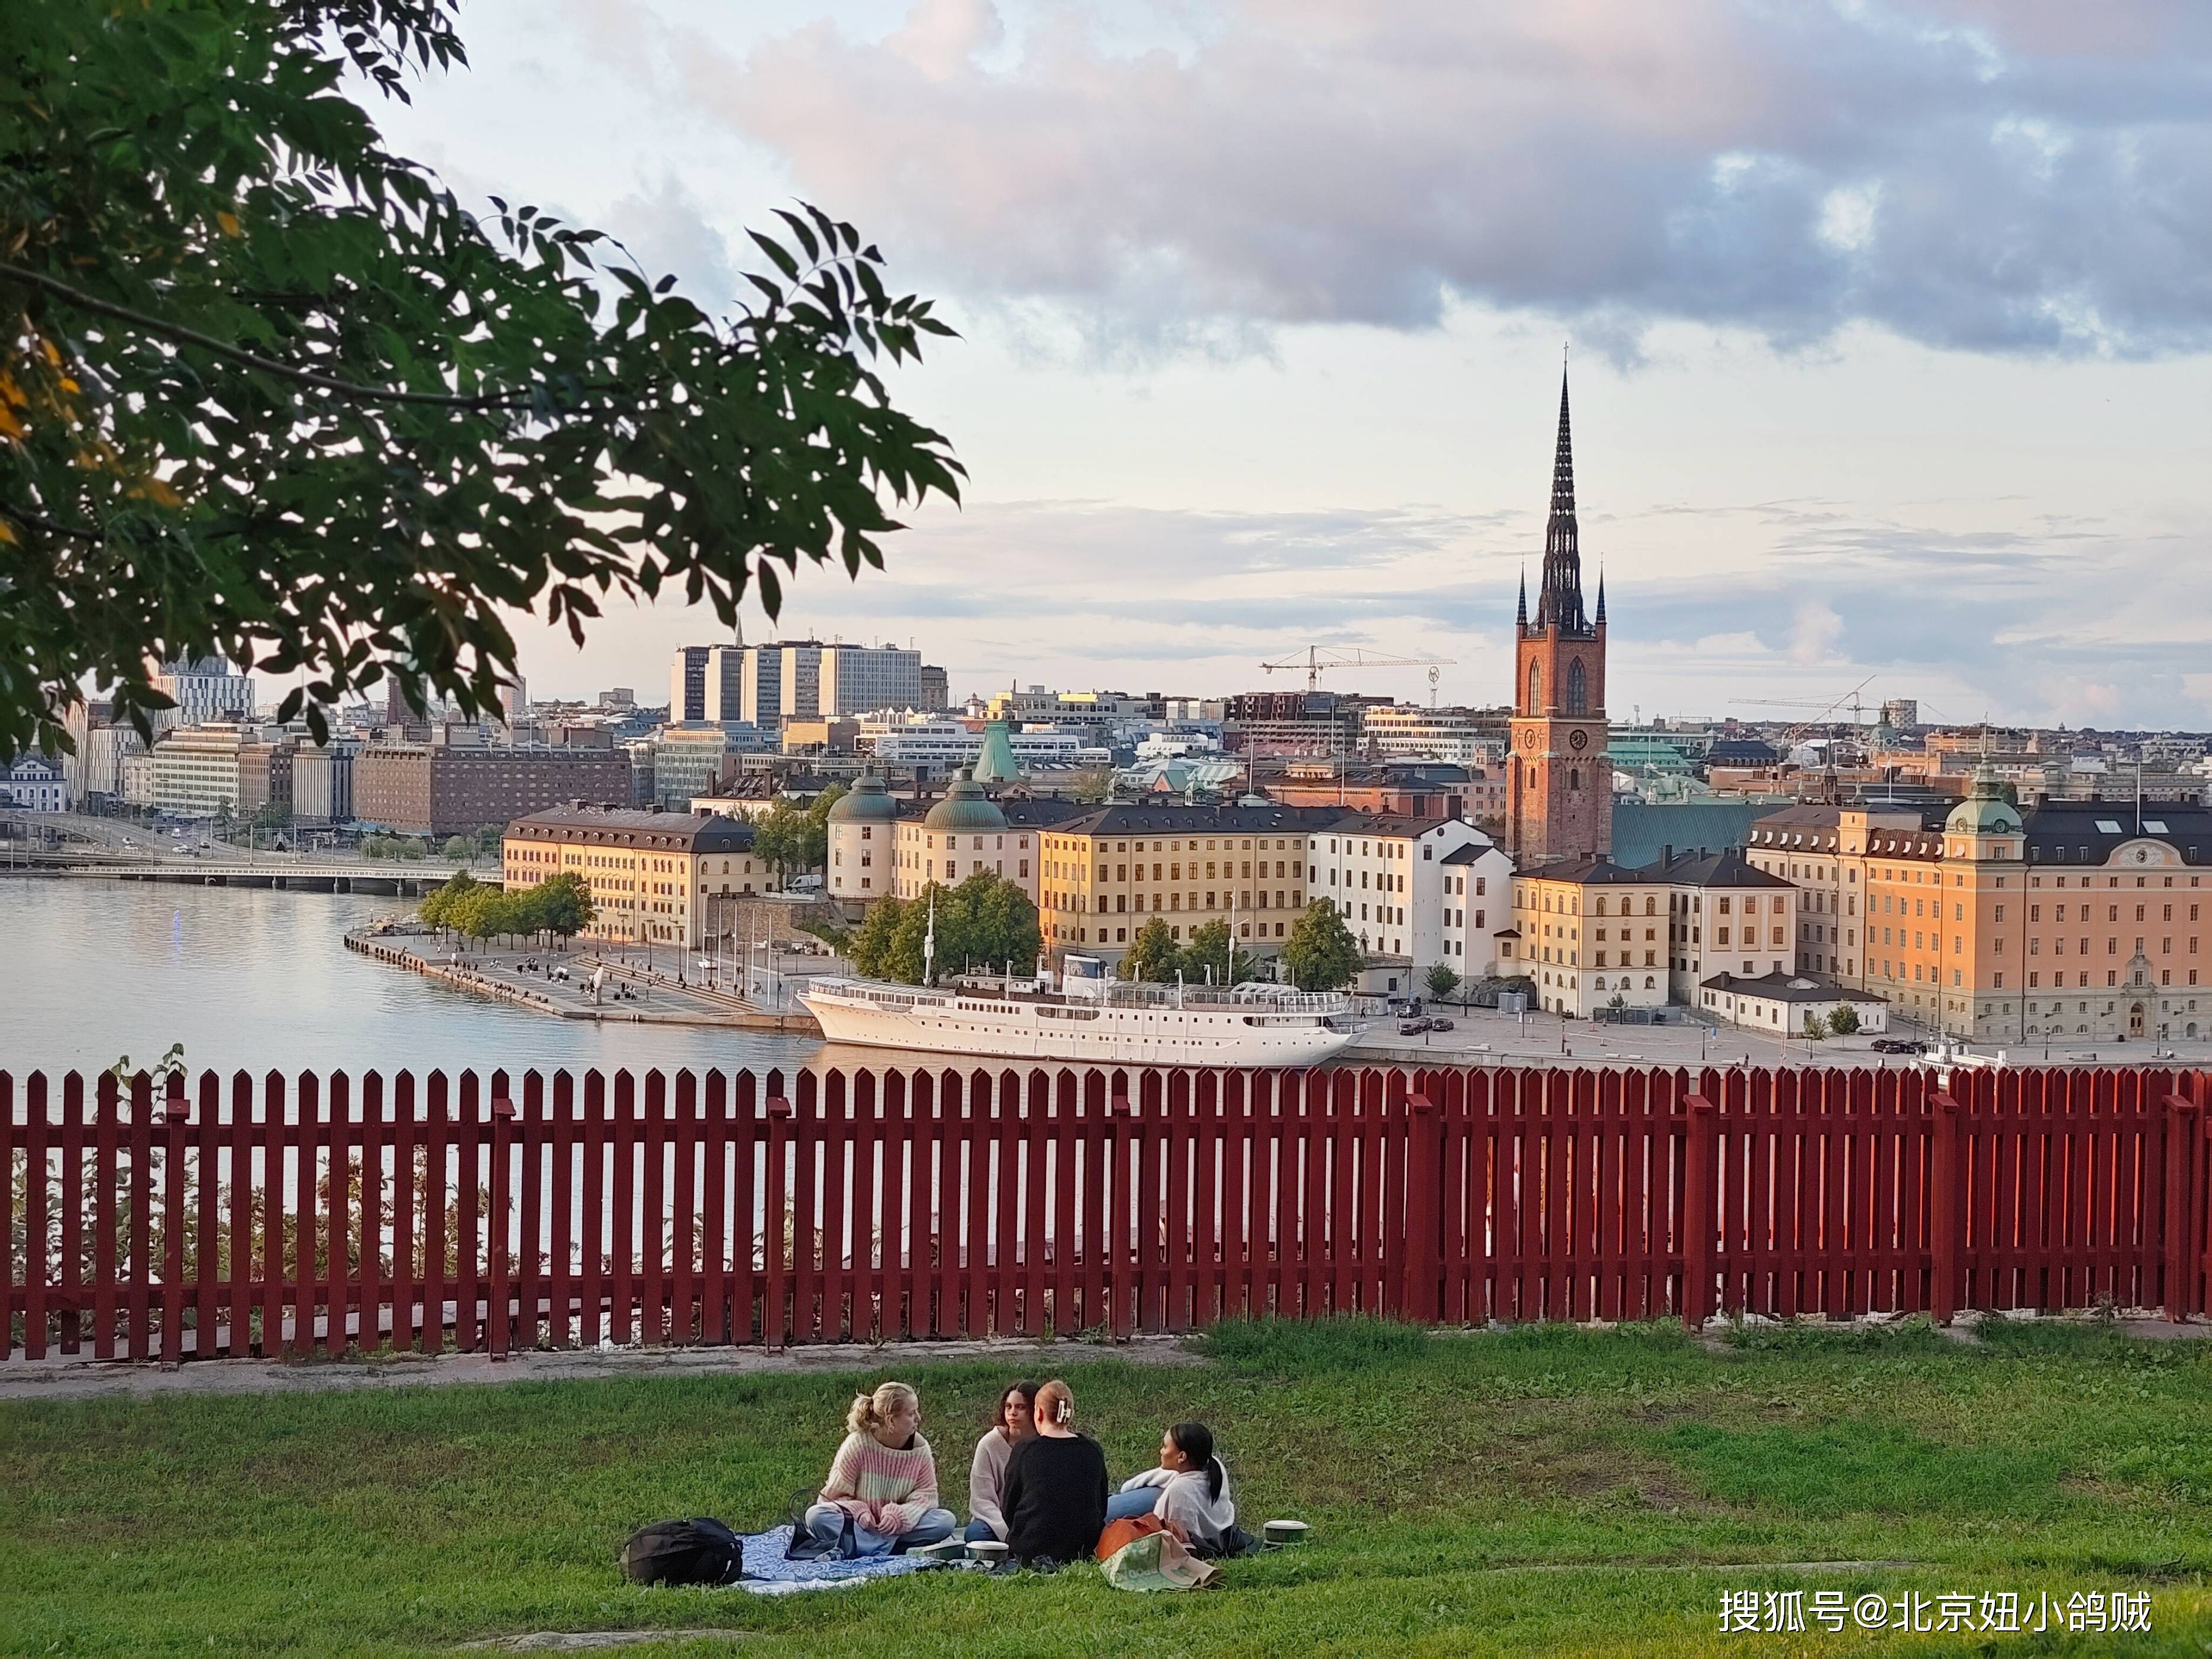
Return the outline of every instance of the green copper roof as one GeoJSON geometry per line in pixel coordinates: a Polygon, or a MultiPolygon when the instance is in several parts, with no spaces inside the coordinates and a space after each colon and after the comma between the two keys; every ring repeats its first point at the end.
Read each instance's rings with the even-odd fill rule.
{"type": "Polygon", "coordinates": [[[965,776],[951,784],[946,797],[931,807],[924,820],[925,829],[936,831],[969,832],[1004,831],[1007,825],[1003,813],[988,798],[981,784],[965,776]]]}
{"type": "Polygon", "coordinates": [[[882,781],[872,775],[864,775],[855,781],[852,788],[832,805],[827,816],[830,822],[891,822],[896,819],[898,807],[882,781]]]}
{"type": "Polygon", "coordinates": [[[982,749],[970,775],[979,783],[1005,783],[1018,780],[1024,775],[1011,746],[1008,722],[1001,718],[986,722],[982,749]]]}

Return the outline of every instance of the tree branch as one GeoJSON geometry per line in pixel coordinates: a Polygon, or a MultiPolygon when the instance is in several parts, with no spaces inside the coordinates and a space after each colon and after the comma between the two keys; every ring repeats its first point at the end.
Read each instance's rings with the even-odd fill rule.
{"type": "MultiPolygon", "coordinates": [[[[532,407],[538,400],[529,394],[475,397],[397,390],[360,385],[295,367],[228,343],[185,325],[160,319],[93,295],[41,273],[0,261],[0,277],[21,283],[49,293],[76,308],[106,316],[179,343],[193,345],[258,371],[271,374],[320,390],[357,400],[440,407],[471,411],[532,407]]],[[[616,390],[614,386],[594,386],[592,391],[616,390]]]]}
{"type": "Polygon", "coordinates": [[[67,524],[24,511],[0,501],[0,514],[22,525],[55,535],[100,545],[106,540],[104,532],[94,528],[67,524]]]}

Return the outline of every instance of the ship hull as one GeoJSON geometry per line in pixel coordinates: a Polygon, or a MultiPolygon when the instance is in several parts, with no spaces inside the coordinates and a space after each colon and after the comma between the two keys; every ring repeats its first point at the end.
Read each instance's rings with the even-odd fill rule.
{"type": "Polygon", "coordinates": [[[964,1056],[1063,1064],[1296,1068],[1316,1066],[1334,1058],[1354,1040],[1354,1033],[1333,1029],[1314,1018],[1273,1015],[1263,1008],[1221,1012],[1164,1007],[1087,1011],[1022,1003],[996,1003],[962,998],[902,1007],[810,989],[800,998],[832,1043],[964,1056]]]}

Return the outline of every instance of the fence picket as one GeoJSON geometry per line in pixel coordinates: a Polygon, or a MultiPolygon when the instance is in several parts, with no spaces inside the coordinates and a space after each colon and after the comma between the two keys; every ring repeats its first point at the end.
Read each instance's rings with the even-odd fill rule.
{"type": "Polygon", "coordinates": [[[2206,1075],[2158,1071],[1954,1073],[1948,1097],[1923,1070],[1687,1073],[1352,1068],[1297,1073],[1034,1068],[1025,1073],[806,1070],[795,1075],[708,1073],[570,1074],[459,1073],[135,1078],[0,1073],[0,1297],[10,1355],[180,1359],[377,1347],[475,1350],[618,1341],[799,1341],[1200,1328],[1224,1317],[1381,1311],[1461,1322],[1746,1312],[1765,1316],[2160,1305],[2190,1315],[2203,1302],[2212,1153],[2199,1125],[2206,1075]]]}

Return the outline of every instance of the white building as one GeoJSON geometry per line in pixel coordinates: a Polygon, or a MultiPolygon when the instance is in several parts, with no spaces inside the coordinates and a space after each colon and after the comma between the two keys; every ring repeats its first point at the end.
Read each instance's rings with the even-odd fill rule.
{"type": "Polygon", "coordinates": [[[1396,705],[1367,707],[1362,716],[1363,740],[1369,750],[1385,758],[1425,758],[1467,765],[1502,763],[1502,748],[1494,736],[1480,730],[1472,711],[1396,705]]]}
{"type": "Polygon", "coordinates": [[[1645,870],[1662,880],[1669,892],[1668,992],[1674,1001],[1692,1006],[1700,1001],[1699,989],[1714,974],[1725,973],[1746,979],[1791,973],[1796,969],[1800,890],[1787,879],[1753,866],[1741,848],[1714,854],[1698,853],[1663,857],[1645,870]]]}
{"type": "Polygon", "coordinates": [[[60,813],[70,811],[70,787],[58,760],[50,760],[35,752],[19,757],[5,774],[0,774],[0,804],[34,813],[60,813]]]}
{"type": "Polygon", "coordinates": [[[1856,1034],[1878,1034],[1887,1030],[1887,1004],[1884,1000],[1828,981],[1778,971],[1751,979],[1723,972],[1702,982],[1697,1007],[1708,1019],[1783,1036],[1804,1035],[1808,1018],[1817,1016],[1832,1031],[1837,1011],[1848,1006],[1856,1020],[1856,1034]]]}
{"type": "Polygon", "coordinates": [[[1418,973],[1441,964],[1464,976],[1487,974],[1495,958],[1497,936],[1510,927],[1511,860],[1484,832],[1462,819],[1438,820],[1349,814],[1342,823],[1311,837],[1308,896],[1333,900],[1365,955],[1403,959],[1418,973]]]}
{"type": "Polygon", "coordinates": [[[123,765],[125,756],[143,754],[148,747],[133,726],[112,724],[108,718],[109,704],[80,702],[70,708],[64,724],[76,745],[75,752],[60,757],[60,763],[73,800],[82,802],[94,797],[120,798],[123,792],[123,765]]]}
{"type": "MultiPolygon", "coordinates": [[[[878,712],[862,720],[854,744],[859,753],[872,755],[885,766],[909,767],[939,773],[972,765],[982,752],[986,734],[960,720],[878,712]]],[[[1054,727],[1010,730],[1007,741],[1024,771],[1108,764],[1111,751],[1095,744],[1087,732],[1054,727]]]]}
{"type": "Polygon", "coordinates": [[[978,783],[961,778],[920,819],[901,818],[893,826],[893,891],[903,900],[919,896],[931,883],[951,887],[978,872],[988,872],[1018,886],[1035,904],[1040,888],[1036,832],[1025,826],[1010,826],[1003,811],[978,783]]]}

